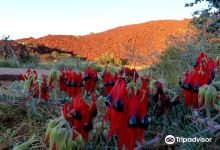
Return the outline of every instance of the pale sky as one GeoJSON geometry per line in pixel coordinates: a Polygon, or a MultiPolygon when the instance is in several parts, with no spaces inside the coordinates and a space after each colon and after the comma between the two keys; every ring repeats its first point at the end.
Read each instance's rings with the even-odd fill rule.
{"type": "Polygon", "coordinates": [[[36,38],[50,34],[77,35],[81,35],[88,34],[92,32],[99,32],[120,26],[131,24],[143,23],[149,21],[154,20],[175,19],[179,20],[192,17],[192,12],[196,9],[184,7],[185,3],[193,1],[191,0],[0,0],[0,37],[4,35],[10,35],[12,39],[31,37],[31,36],[36,38]]]}

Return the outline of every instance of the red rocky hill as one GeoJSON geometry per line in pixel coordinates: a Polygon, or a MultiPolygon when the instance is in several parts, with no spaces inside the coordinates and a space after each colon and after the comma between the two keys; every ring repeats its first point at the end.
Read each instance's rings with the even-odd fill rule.
{"type": "Polygon", "coordinates": [[[182,33],[186,31],[190,20],[186,19],[180,21],[174,20],[170,20],[152,21],[140,24],[129,25],[115,28],[107,31],[98,33],[81,36],[63,35],[50,35],[36,39],[32,38],[20,39],[19,42],[25,43],[29,43],[43,45],[50,48],[56,48],[67,51],[85,58],[89,60],[94,60],[100,56],[105,53],[109,53],[113,54],[117,58],[129,59],[134,49],[134,56],[143,64],[149,64],[153,58],[151,54],[161,54],[164,50],[166,45],[165,42],[167,38],[171,35],[177,35],[182,33]]]}

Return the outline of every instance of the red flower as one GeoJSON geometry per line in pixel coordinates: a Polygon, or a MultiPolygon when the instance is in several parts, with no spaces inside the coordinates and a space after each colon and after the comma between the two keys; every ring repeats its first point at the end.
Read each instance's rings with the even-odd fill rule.
{"type": "MultiPolygon", "coordinates": [[[[64,104],[63,109],[63,114],[64,118],[68,121],[71,127],[75,127],[73,128],[78,131],[86,141],[87,143],[88,141],[88,132],[93,129],[92,119],[96,116],[97,112],[96,107],[96,102],[94,94],[91,94],[92,100],[91,108],[87,103],[84,102],[84,101],[80,95],[79,93],[75,98],[74,97],[71,104],[68,103],[64,104]]],[[[73,137],[71,138],[75,139],[77,136],[73,131],[73,137]]]]}
{"type": "Polygon", "coordinates": [[[110,72],[106,70],[105,69],[103,76],[103,80],[102,81],[104,86],[103,91],[105,95],[108,95],[110,92],[112,88],[115,84],[115,82],[116,82],[118,78],[117,74],[114,75],[116,76],[112,76],[110,72]]]}
{"type": "Polygon", "coordinates": [[[198,108],[198,94],[199,88],[205,84],[210,84],[214,79],[215,71],[214,73],[214,68],[215,68],[217,64],[215,63],[213,59],[207,57],[204,53],[200,53],[197,58],[196,60],[196,64],[193,70],[192,70],[185,74],[184,80],[181,86],[183,89],[184,100],[184,104],[187,106],[190,106],[194,108],[198,108]]]}
{"type": "Polygon", "coordinates": [[[20,79],[24,81],[25,80],[27,80],[27,78],[24,74],[20,73],[19,76],[20,79]]]}
{"type": "Polygon", "coordinates": [[[72,95],[74,98],[77,94],[81,94],[81,90],[82,92],[81,87],[83,87],[82,74],[81,73],[77,74],[75,73],[73,77],[73,81],[71,81],[75,83],[75,86],[73,86],[72,95]]]}
{"type": "Polygon", "coordinates": [[[121,76],[125,76],[124,75],[129,79],[131,79],[135,78],[135,81],[139,76],[135,68],[131,69],[129,68],[125,68],[123,67],[121,72],[121,76]]]}
{"type": "Polygon", "coordinates": [[[105,120],[109,119],[110,123],[110,129],[107,136],[107,140],[114,133],[116,133],[118,138],[118,149],[122,149],[123,145],[125,145],[127,149],[128,148],[133,149],[135,142],[138,138],[141,143],[144,136],[144,129],[146,129],[149,124],[149,119],[147,115],[147,98],[148,92],[147,87],[147,83],[142,77],[141,79],[142,83],[142,87],[138,90],[137,94],[136,94],[132,91],[130,100],[128,97],[128,94],[126,89],[127,85],[123,79],[119,79],[114,86],[109,94],[106,98],[106,103],[108,107],[106,113],[104,117],[104,121],[105,120]]]}
{"type": "Polygon", "coordinates": [[[46,77],[43,73],[42,75],[43,79],[43,82],[41,88],[41,99],[45,101],[48,100],[49,96],[49,89],[47,84],[46,77]]]}
{"type": "Polygon", "coordinates": [[[30,82],[28,86],[28,92],[31,96],[35,98],[39,98],[46,101],[49,98],[48,87],[46,79],[46,76],[43,74],[42,73],[43,82],[41,86],[41,89],[40,89],[39,88],[38,81],[37,83],[38,74],[36,70],[27,69],[25,76],[24,74],[20,74],[19,77],[23,80],[28,80],[29,78],[30,82]],[[40,91],[41,93],[41,95],[39,95],[39,89],[40,91]]]}
{"type": "Polygon", "coordinates": [[[31,69],[29,67],[26,72],[28,75],[32,73],[31,69]]]}
{"type": "Polygon", "coordinates": [[[195,82],[196,84],[195,77],[195,72],[193,71],[189,71],[186,75],[184,80],[182,84],[183,91],[184,101],[185,106],[190,106],[197,107],[195,106],[193,105],[196,104],[197,99],[195,99],[193,90],[195,87],[195,82]]]}
{"type": "Polygon", "coordinates": [[[96,82],[98,81],[97,70],[93,70],[93,72],[91,67],[88,67],[84,72],[83,77],[84,82],[85,80],[84,86],[84,90],[88,92],[93,92],[96,86],[96,82]]]}
{"type": "Polygon", "coordinates": [[[147,82],[144,78],[140,78],[142,82],[142,87],[138,90],[137,97],[139,101],[138,105],[139,115],[137,116],[145,115],[147,113],[148,109],[148,100],[149,92],[147,84],[147,82]]]}
{"type": "Polygon", "coordinates": [[[71,96],[71,82],[73,77],[73,73],[71,69],[66,73],[67,78],[66,81],[66,92],[69,96],[70,98],[71,96]]]}
{"type": "Polygon", "coordinates": [[[66,91],[66,84],[67,76],[67,72],[65,68],[60,70],[60,74],[59,87],[61,91],[66,91]]]}
{"type": "Polygon", "coordinates": [[[24,75],[29,77],[25,79],[29,79],[30,81],[28,88],[28,91],[31,96],[35,98],[39,98],[39,89],[37,81],[36,81],[38,77],[38,75],[36,71],[37,70],[33,70],[33,71],[30,69],[29,69],[26,71],[27,75],[24,75]]]}
{"type": "Polygon", "coordinates": [[[104,117],[104,120],[106,120],[110,118],[110,130],[107,136],[108,139],[120,126],[118,126],[122,123],[120,123],[123,119],[121,118],[125,118],[125,113],[127,108],[126,107],[128,103],[128,94],[126,90],[126,84],[124,80],[118,80],[115,85],[112,89],[109,95],[108,97],[107,95],[106,103],[109,107],[107,109],[106,113],[104,117]]]}

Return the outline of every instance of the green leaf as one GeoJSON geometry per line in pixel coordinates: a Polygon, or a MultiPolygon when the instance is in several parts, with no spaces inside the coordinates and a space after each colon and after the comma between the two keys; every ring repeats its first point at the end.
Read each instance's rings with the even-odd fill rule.
{"type": "Polygon", "coordinates": [[[34,117],[42,119],[43,117],[42,113],[40,112],[36,106],[36,101],[34,100],[30,100],[32,101],[29,101],[27,105],[30,111],[34,117]]]}

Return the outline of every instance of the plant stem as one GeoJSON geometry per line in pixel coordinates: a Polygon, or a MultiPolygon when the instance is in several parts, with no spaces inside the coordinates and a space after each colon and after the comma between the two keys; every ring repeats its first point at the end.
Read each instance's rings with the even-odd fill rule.
{"type": "Polygon", "coordinates": [[[208,120],[211,120],[211,115],[209,105],[206,109],[206,113],[208,120]]]}
{"type": "Polygon", "coordinates": [[[168,120],[167,115],[167,110],[165,110],[164,119],[163,130],[163,134],[165,132],[166,126],[168,120]]]}
{"type": "Polygon", "coordinates": [[[32,126],[31,117],[29,109],[28,110],[28,118],[29,132],[30,136],[32,133],[32,126]]]}
{"type": "Polygon", "coordinates": [[[216,116],[212,118],[213,121],[220,117],[220,111],[216,116]]]}

